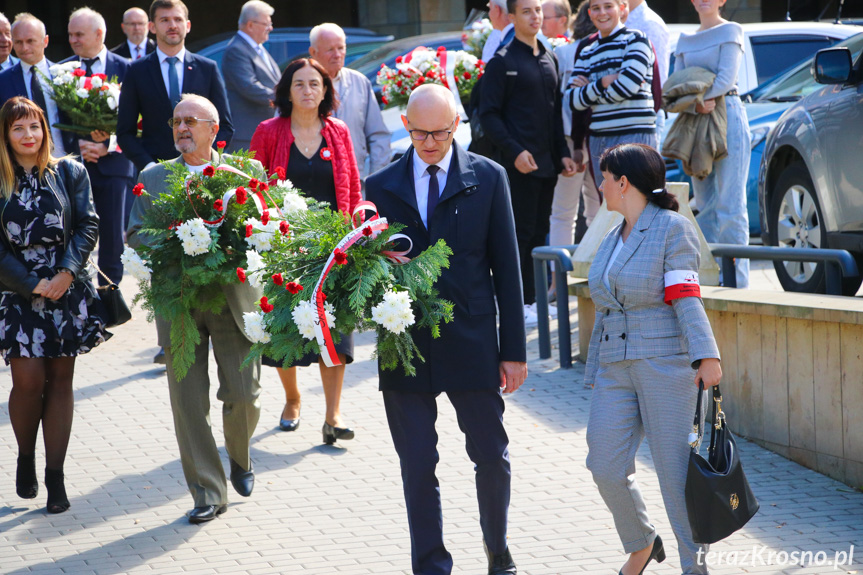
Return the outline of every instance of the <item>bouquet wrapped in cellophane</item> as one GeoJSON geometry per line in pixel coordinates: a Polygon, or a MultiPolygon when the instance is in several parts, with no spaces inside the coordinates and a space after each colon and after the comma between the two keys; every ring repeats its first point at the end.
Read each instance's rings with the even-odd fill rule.
{"type": "Polygon", "coordinates": [[[53,65],[49,68],[53,78],[48,96],[53,99],[59,109],[68,117],[72,124],[57,123],[53,127],[83,135],[88,135],[95,130],[103,131],[110,134],[115,132],[120,94],[120,86],[115,76],[109,79],[105,74],[95,74],[88,76],[78,60],[53,65]]]}
{"type": "Polygon", "coordinates": [[[474,55],[462,50],[450,51],[440,46],[437,51],[430,48],[418,47],[406,55],[397,57],[395,68],[390,68],[383,64],[377,75],[377,83],[382,86],[382,101],[386,107],[397,107],[406,105],[413,90],[426,83],[440,84],[456,93],[464,107],[469,101],[471,92],[478,79],[483,75],[485,64],[474,55]]]}

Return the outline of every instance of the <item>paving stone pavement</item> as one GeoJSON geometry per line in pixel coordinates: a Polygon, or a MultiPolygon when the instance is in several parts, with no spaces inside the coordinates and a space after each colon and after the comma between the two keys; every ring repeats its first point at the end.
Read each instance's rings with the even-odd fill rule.
{"type": "MultiPolygon", "coordinates": [[[[302,424],[296,433],[281,433],[276,426],[284,400],[275,370],[263,369],[262,418],[252,443],[257,483],[251,498],[234,497],[227,513],[203,527],[188,524],[184,515],[192,505],[179,464],[164,369],[151,363],[156,348],[154,328],[137,309],[134,320],[114,330],[115,338],[77,360],[75,418],[66,469],[71,508],[66,514],[49,515],[44,512],[44,485],[37,500],[20,500],[14,490],[16,447],[5,401],[0,411],[0,573],[149,574],[397,574],[410,572],[409,544],[398,463],[392,447],[377,386],[371,334],[357,336],[357,359],[347,370],[342,406],[347,419],[357,430],[356,440],[322,446],[323,396],[316,368],[299,370],[303,399],[302,424]]],[[[585,466],[585,431],[591,392],[582,385],[583,365],[562,371],[553,360],[539,360],[535,329],[529,337],[530,375],[522,390],[507,399],[506,423],[511,441],[513,481],[509,542],[521,574],[615,574],[623,561],[621,547],[607,511],[585,466]]],[[[714,557],[712,573],[721,575],[863,573],[863,494],[741,439],[742,459],[763,510],[740,532],[711,548],[724,558],[714,557]],[[854,546],[853,565],[794,566],[782,552],[771,559],[770,552],[824,551],[830,562],[854,546]],[[737,564],[729,564],[729,552],[737,553],[737,564]]],[[[444,507],[445,536],[459,574],[485,574],[472,470],[451,406],[441,397],[439,423],[441,461],[438,468],[444,507]]],[[[638,476],[654,522],[667,544],[668,560],[647,570],[652,574],[680,574],[676,546],[662,503],[648,450],[644,446],[638,455],[638,476]]],[[[213,433],[222,436],[214,388],[211,394],[213,433]]],[[[8,368],[0,366],[0,386],[5,394],[12,385],[8,368]]],[[[129,300],[134,292],[134,281],[127,276],[123,286],[129,300]]],[[[37,467],[44,464],[42,445],[37,449],[37,467]]]]}

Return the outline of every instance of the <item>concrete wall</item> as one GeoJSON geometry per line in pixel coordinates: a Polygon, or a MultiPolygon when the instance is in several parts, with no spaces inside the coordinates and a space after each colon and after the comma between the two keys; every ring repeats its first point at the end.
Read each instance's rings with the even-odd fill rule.
{"type": "Polygon", "coordinates": [[[371,28],[382,34],[392,34],[399,37],[461,29],[466,16],[465,0],[358,0],[358,26],[371,28]]]}

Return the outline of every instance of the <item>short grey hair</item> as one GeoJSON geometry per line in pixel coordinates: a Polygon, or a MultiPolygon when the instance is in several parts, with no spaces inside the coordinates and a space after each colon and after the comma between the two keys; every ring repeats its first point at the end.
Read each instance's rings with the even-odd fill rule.
{"type": "Polygon", "coordinates": [[[554,8],[556,18],[567,17],[567,28],[572,17],[572,10],[568,0],[545,0],[542,5],[551,4],[554,8]]]}
{"type": "Polygon", "coordinates": [[[7,24],[11,24],[10,23],[7,17],[1,11],[0,14],[0,21],[3,21],[7,23],[7,24]]]}
{"type": "Polygon", "coordinates": [[[218,124],[220,120],[218,111],[214,104],[209,99],[196,94],[186,93],[181,96],[180,103],[187,102],[191,102],[199,105],[205,109],[211,120],[218,124]]]}
{"type": "Polygon", "coordinates": [[[505,11],[508,11],[507,0],[490,0],[490,3],[497,5],[500,8],[505,11]]]}
{"type": "Polygon", "coordinates": [[[249,0],[242,6],[239,19],[238,24],[241,27],[256,17],[261,15],[272,16],[276,10],[272,6],[261,0],[249,0]]]}
{"type": "Polygon", "coordinates": [[[309,35],[309,41],[312,46],[316,45],[321,33],[327,31],[334,33],[346,39],[346,35],[343,29],[335,23],[323,23],[312,28],[309,35]]]}
{"type": "Polygon", "coordinates": [[[105,38],[107,31],[106,21],[102,15],[89,7],[83,7],[78,9],[77,9],[70,14],[69,20],[70,22],[75,18],[81,16],[88,17],[93,24],[95,29],[101,30],[103,39],[105,38]]]}
{"type": "Polygon", "coordinates": [[[41,29],[41,31],[43,38],[47,35],[46,27],[42,21],[33,15],[27,12],[23,12],[16,15],[14,21],[11,26],[12,30],[20,23],[29,21],[31,22],[35,22],[37,26],[41,29]]]}

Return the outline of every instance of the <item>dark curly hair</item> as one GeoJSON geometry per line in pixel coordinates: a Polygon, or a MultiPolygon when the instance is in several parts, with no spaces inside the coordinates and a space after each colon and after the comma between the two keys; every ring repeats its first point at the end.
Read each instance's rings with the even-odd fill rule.
{"type": "Polygon", "coordinates": [[[665,164],[659,153],[653,148],[644,144],[628,143],[615,146],[606,150],[600,158],[600,170],[612,174],[615,180],[619,180],[622,176],[626,176],[631,184],[652,203],[664,209],[678,211],[679,203],[675,196],[666,190],[665,164]]]}
{"type": "Polygon", "coordinates": [[[297,71],[307,66],[314,68],[322,77],[325,90],[324,97],[318,108],[320,118],[329,117],[338,107],[338,100],[331,77],[320,63],[311,58],[300,58],[291,62],[284,71],[280,80],[276,86],[273,106],[278,109],[280,117],[287,118],[291,116],[292,108],[290,93],[293,76],[297,71]]]}

